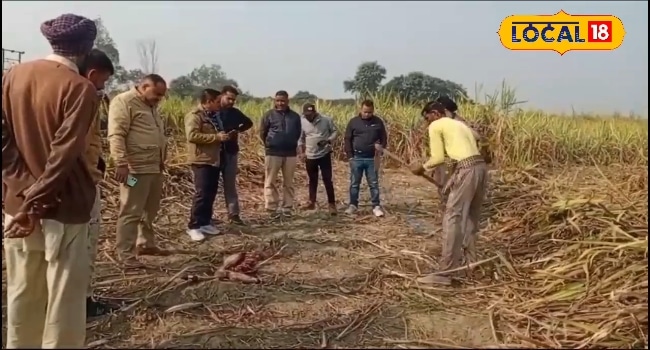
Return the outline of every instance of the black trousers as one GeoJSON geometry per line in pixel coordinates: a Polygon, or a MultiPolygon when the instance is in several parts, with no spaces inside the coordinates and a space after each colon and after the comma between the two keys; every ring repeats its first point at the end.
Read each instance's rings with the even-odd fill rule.
{"type": "Polygon", "coordinates": [[[319,170],[321,174],[327,196],[328,204],[335,204],[335,199],[334,188],[332,178],[332,162],[331,153],[329,153],[321,158],[313,159],[306,159],[306,168],[308,176],[309,201],[315,203],[316,199],[318,186],[319,170]]]}
{"type": "Polygon", "coordinates": [[[192,165],[192,170],[194,177],[195,192],[192,205],[188,227],[190,229],[197,229],[211,224],[211,220],[214,202],[217,194],[220,171],[218,167],[207,165],[192,165]]]}

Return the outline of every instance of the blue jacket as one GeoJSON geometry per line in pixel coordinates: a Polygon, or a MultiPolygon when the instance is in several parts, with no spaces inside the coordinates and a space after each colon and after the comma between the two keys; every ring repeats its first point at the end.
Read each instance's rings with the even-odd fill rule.
{"type": "Polygon", "coordinates": [[[262,119],[260,131],[260,136],[265,146],[265,154],[270,156],[293,157],[297,156],[297,149],[299,138],[300,140],[302,130],[301,125],[301,118],[299,114],[289,109],[285,111],[280,111],[273,109],[265,113],[262,119]]]}

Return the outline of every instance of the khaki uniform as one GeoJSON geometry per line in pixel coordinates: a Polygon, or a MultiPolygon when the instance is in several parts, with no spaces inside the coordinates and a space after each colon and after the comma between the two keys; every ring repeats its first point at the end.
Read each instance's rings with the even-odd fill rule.
{"type": "Polygon", "coordinates": [[[166,137],[164,131],[164,123],[156,107],[149,106],[137,90],[134,88],[113,98],[109,106],[108,123],[108,137],[111,155],[116,165],[127,165],[131,175],[137,179],[137,183],[132,187],[120,185],[120,207],[117,223],[117,250],[121,258],[131,257],[136,246],[155,247],[155,239],[152,224],[159,209],[162,195],[163,177],[161,171],[166,155],[166,137]]]}
{"type": "Polygon", "coordinates": [[[186,115],[184,120],[187,143],[187,150],[188,162],[191,164],[202,165],[219,166],[220,162],[221,144],[218,139],[217,135],[218,131],[209,119],[202,107],[199,106],[186,115]]]}
{"type": "MultiPolygon", "coordinates": [[[[80,349],[84,347],[86,322],[85,318],[86,300],[86,289],[79,286],[87,286],[89,277],[88,270],[88,224],[66,224],[53,220],[41,220],[40,224],[30,236],[20,239],[7,239],[3,241],[7,272],[7,315],[10,325],[7,329],[6,349],[25,348],[44,348],[57,349],[71,348],[80,349]]],[[[5,225],[14,217],[5,213],[5,225]]]]}
{"type": "Polygon", "coordinates": [[[86,152],[86,163],[96,185],[96,193],[95,200],[92,207],[88,233],[88,245],[89,261],[90,277],[88,281],[88,285],[87,292],[88,296],[92,296],[93,292],[91,285],[94,273],[95,261],[97,253],[97,245],[100,231],[101,221],[101,192],[98,184],[103,180],[103,174],[98,168],[98,162],[102,154],[101,132],[100,123],[100,116],[98,112],[94,123],[88,133],[88,148],[86,152]]]}

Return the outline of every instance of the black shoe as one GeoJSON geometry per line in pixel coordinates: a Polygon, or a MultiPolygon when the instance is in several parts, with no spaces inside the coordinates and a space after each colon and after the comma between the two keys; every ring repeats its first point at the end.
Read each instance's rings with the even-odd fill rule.
{"type": "Polygon", "coordinates": [[[111,305],[97,301],[91,297],[87,297],[86,302],[86,314],[87,318],[102,316],[107,314],[113,310],[113,308],[111,305]]]}
{"type": "Polygon", "coordinates": [[[244,221],[241,219],[239,215],[233,215],[229,217],[229,221],[231,224],[240,225],[245,225],[244,221]]]}

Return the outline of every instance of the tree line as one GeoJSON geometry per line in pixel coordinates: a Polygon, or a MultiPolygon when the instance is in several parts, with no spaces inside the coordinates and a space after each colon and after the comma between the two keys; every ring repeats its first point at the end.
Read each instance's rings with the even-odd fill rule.
{"type": "MultiPolygon", "coordinates": [[[[354,104],[356,100],[367,98],[381,94],[389,94],[408,103],[420,103],[434,99],[439,96],[444,95],[456,98],[468,99],[467,91],[461,84],[439,78],[420,72],[412,72],[394,77],[385,83],[387,70],[376,61],[362,62],[358,67],[354,76],[343,82],[344,91],[353,94],[354,98],[332,100],[328,101],[337,104],[354,104]]],[[[120,63],[120,53],[116,44],[100,17],[95,20],[98,32],[95,47],[105,52],[113,61],[116,71],[114,76],[107,85],[107,90],[109,94],[123,91],[133,85],[147,74],[158,73],[158,60],[159,56],[155,40],[138,40],[137,45],[137,50],[139,57],[140,68],[127,68],[120,63]]],[[[233,85],[242,91],[241,100],[264,100],[268,97],[257,97],[242,89],[235,79],[228,76],[218,64],[204,64],[183,75],[169,81],[169,94],[183,97],[196,97],[202,88],[209,87],[219,89],[226,85],[233,85]]],[[[292,100],[298,103],[316,100],[320,98],[307,90],[297,92],[292,96],[292,100]]]]}

